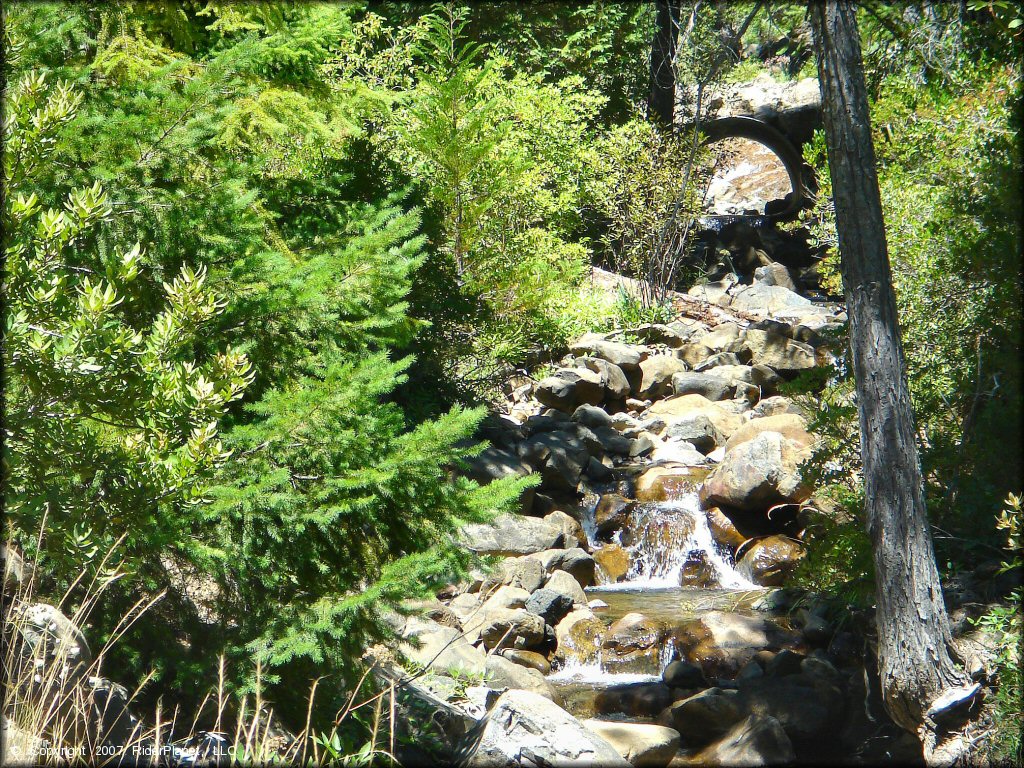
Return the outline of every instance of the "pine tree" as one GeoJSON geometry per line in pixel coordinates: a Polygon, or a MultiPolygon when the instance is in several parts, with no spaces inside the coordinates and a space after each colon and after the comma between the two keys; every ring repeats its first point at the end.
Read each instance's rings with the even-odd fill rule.
{"type": "Polygon", "coordinates": [[[208,552],[222,587],[220,611],[225,630],[271,668],[305,659],[326,670],[350,671],[368,634],[387,634],[382,612],[423,586],[454,577],[466,560],[453,539],[460,522],[485,519],[517,498],[526,481],[494,483],[482,489],[448,471],[483,446],[466,447],[483,411],[455,408],[437,420],[410,425],[390,393],[404,381],[410,358],[392,360],[390,348],[407,340],[413,327],[404,312],[411,275],[422,262],[422,238],[414,237],[418,218],[395,207],[361,207],[350,238],[343,246],[309,258],[275,279],[267,294],[268,318],[286,317],[290,331],[306,338],[310,354],[293,374],[282,378],[246,409],[248,417],[224,438],[234,455],[205,515],[216,533],[217,550],[208,552]]]}

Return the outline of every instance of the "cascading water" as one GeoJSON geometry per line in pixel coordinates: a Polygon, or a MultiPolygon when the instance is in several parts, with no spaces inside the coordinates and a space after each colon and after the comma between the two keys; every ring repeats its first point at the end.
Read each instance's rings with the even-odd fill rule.
{"type": "MultiPolygon", "coordinates": [[[[628,528],[617,533],[615,539],[630,556],[630,568],[624,580],[614,584],[602,584],[602,589],[651,589],[679,587],[682,573],[688,563],[703,562],[714,586],[727,589],[756,589],[760,588],[736,571],[728,555],[721,551],[713,538],[706,515],[700,508],[697,492],[692,491],[670,501],[640,505],[633,511],[628,528]]],[[[591,519],[584,527],[592,545],[601,546],[592,539],[596,530],[591,519]]]]}
{"type": "MultiPolygon", "coordinates": [[[[614,535],[613,542],[622,547],[630,558],[630,566],[624,580],[614,583],[605,581],[587,590],[589,596],[611,604],[607,610],[608,619],[633,611],[638,611],[669,624],[698,611],[733,605],[744,591],[762,589],[737,572],[729,555],[720,550],[713,537],[706,513],[701,509],[696,489],[668,501],[642,504],[635,508],[626,527],[614,535]],[[685,583],[684,572],[695,563],[700,563],[701,586],[685,583]]],[[[548,677],[555,684],[583,684],[597,688],[654,681],[673,658],[674,650],[670,636],[660,650],[649,673],[612,671],[601,646],[585,649],[580,657],[570,656],[562,666],[548,677]]],[[[596,549],[608,543],[598,540],[594,516],[596,498],[583,521],[583,528],[592,547],[596,549]]]]}
{"type": "Polygon", "coordinates": [[[714,540],[705,514],[700,508],[697,493],[691,492],[676,500],[641,507],[634,515],[630,527],[634,543],[625,548],[631,553],[632,564],[625,582],[637,586],[679,586],[682,572],[687,563],[703,560],[709,567],[711,576],[716,586],[728,589],[757,589],[758,587],[738,573],[727,555],[723,554],[714,540]]]}

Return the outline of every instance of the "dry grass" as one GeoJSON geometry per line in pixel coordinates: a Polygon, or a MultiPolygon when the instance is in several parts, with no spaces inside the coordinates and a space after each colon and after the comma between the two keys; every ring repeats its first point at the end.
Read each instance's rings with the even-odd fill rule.
{"type": "MultiPolygon", "coordinates": [[[[311,686],[303,730],[297,734],[286,733],[278,724],[272,706],[263,697],[258,666],[256,693],[239,699],[227,693],[225,662],[221,658],[217,683],[192,718],[183,717],[178,708],[166,712],[159,703],[147,721],[128,716],[152,675],[145,677],[131,692],[104,679],[104,662],[113,647],[162,595],[138,601],[119,621],[106,645],[91,657],[77,628],[85,626],[90,614],[106,592],[124,574],[106,571],[113,549],[93,572],[104,576],[82,574],[54,606],[60,613],[52,612],[37,592],[36,568],[30,567],[5,599],[3,671],[4,681],[4,764],[104,766],[147,763],[176,764],[194,756],[230,766],[273,763],[312,765],[331,764],[364,765],[395,762],[395,686],[359,698],[368,685],[367,671],[334,719],[334,729],[328,733],[317,732],[311,727],[319,679],[311,686]],[[369,734],[365,742],[354,747],[340,736],[351,718],[357,718],[369,734]],[[199,712],[215,712],[210,730],[199,730],[199,712]],[[72,591],[83,588],[85,596],[76,606],[68,603],[72,591]]],[[[14,555],[7,558],[5,568],[10,571],[14,555]]]]}

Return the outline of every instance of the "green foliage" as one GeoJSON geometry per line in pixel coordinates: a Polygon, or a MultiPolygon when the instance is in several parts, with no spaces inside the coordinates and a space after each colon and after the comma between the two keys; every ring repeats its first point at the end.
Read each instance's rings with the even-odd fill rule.
{"type": "MultiPolygon", "coordinates": [[[[1020,209],[1019,185],[1020,155],[1015,138],[1019,123],[1019,97],[1013,92],[1014,70],[963,65],[954,73],[962,85],[955,90],[939,85],[921,89],[906,78],[892,77],[872,113],[888,241],[912,396],[921,435],[922,462],[933,520],[977,537],[994,531],[987,512],[1008,491],[1007,482],[1019,473],[1020,439],[1015,427],[1020,414],[1020,305],[1019,220],[1005,212],[1020,209]]],[[[832,214],[828,201],[828,175],[819,138],[808,156],[817,160],[823,187],[817,206],[814,235],[828,250],[824,272],[830,281],[839,276],[832,214]]]]}
{"type": "Polygon", "coordinates": [[[74,118],[81,97],[66,82],[50,88],[42,75],[28,74],[11,91],[5,125],[4,183],[8,194],[3,223],[7,237],[5,285],[6,507],[15,533],[31,551],[36,531],[45,530],[40,560],[60,587],[67,587],[85,562],[126,534],[119,568],[146,581],[155,577],[153,553],[177,549],[189,538],[194,513],[213,474],[228,458],[217,433],[228,404],[240,398],[250,379],[248,361],[234,349],[196,357],[194,349],[224,306],[206,287],[206,270],[183,266],[178,277],[164,284],[160,303],[143,305],[132,289],[144,257],[138,242],[125,252],[97,248],[98,233],[115,214],[112,204],[99,184],[69,192],[61,209],[44,207],[36,173],[52,153],[57,129],[74,118]]]}
{"type": "Polygon", "coordinates": [[[457,447],[470,437],[483,411],[457,408],[435,421],[409,426],[398,404],[385,400],[403,380],[410,359],[392,361],[387,349],[408,340],[411,330],[403,312],[412,274],[421,263],[422,238],[410,238],[418,221],[392,207],[341,249],[313,256],[276,280],[267,299],[270,319],[278,316],[307,342],[308,355],[246,409],[250,417],[231,430],[225,441],[237,458],[225,468],[205,516],[217,530],[217,550],[208,553],[221,581],[224,620],[236,625],[235,633],[272,669],[304,657],[324,669],[350,671],[367,631],[386,632],[380,613],[422,585],[454,578],[464,559],[450,547],[459,521],[480,521],[518,496],[525,483],[496,483],[482,489],[463,479],[447,477],[446,468],[481,448],[457,447]]]}
{"type": "Polygon", "coordinates": [[[600,255],[616,272],[648,282],[650,289],[645,289],[641,299],[646,311],[657,311],[656,307],[665,303],[665,290],[674,288],[676,281],[688,278],[683,260],[693,220],[699,213],[708,173],[702,150],[696,146],[692,133],[678,135],[663,133],[646,121],[635,119],[603,135],[597,144],[600,172],[593,175],[590,185],[592,204],[605,221],[600,255]]]}
{"type": "MultiPolygon", "coordinates": [[[[972,623],[981,628],[995,641],[996,649],[995,663],[998,673],[998,685],[994,706],[996,715],[994,733],[989,742],[988,748],[994,762],[1019,762],[1024,755],[1024,745],[1018,725],[1023,714],[1020,693],[1024,678],[1021,667],[1020,640],[1024,631],[1024,591],[1019,587],[1008,596],[1006,604],[995,606],[972,623]]],[[[1024,568],[1024,554],[1022,554],[1021,535],[1024,530],[1024,515],[1021,496],[1010,492],[1004,502],[1004,507],[997,519],[996,527],[1005,532],[1005,548],[1010,554],[1009,560],[1003,563],[1004,571],[1024,568]]]]}

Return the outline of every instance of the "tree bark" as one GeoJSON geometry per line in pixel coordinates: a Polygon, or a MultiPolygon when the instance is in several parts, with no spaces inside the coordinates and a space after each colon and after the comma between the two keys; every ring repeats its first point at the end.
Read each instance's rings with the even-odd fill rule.
{"type": "Polygon", "coordinates": [[[850,342],[858,403],[865,488],[867,528],[872,545],[876,584],[879,670],[886,709],[895,722],[908,731],[921,733],[929,707],[941,693],[970,682],[957,664],[927,521],[922,478],[915,438],[914,415],[906,377],[869,122],[868,105],[854,5],[844,0],[810,3],[810,14],[817,55],[842,273],[850,327],[850,342]]]}
{"type": "Polygon", "coordinates": [[[653,38],[650,65],[650,90],[648,106],[648,119],[659,122],[668,127],[672,127],[676,94],[676,69],[675,64],[678,36],[681,0],[656,0],[656,25],[653,38]]]}

